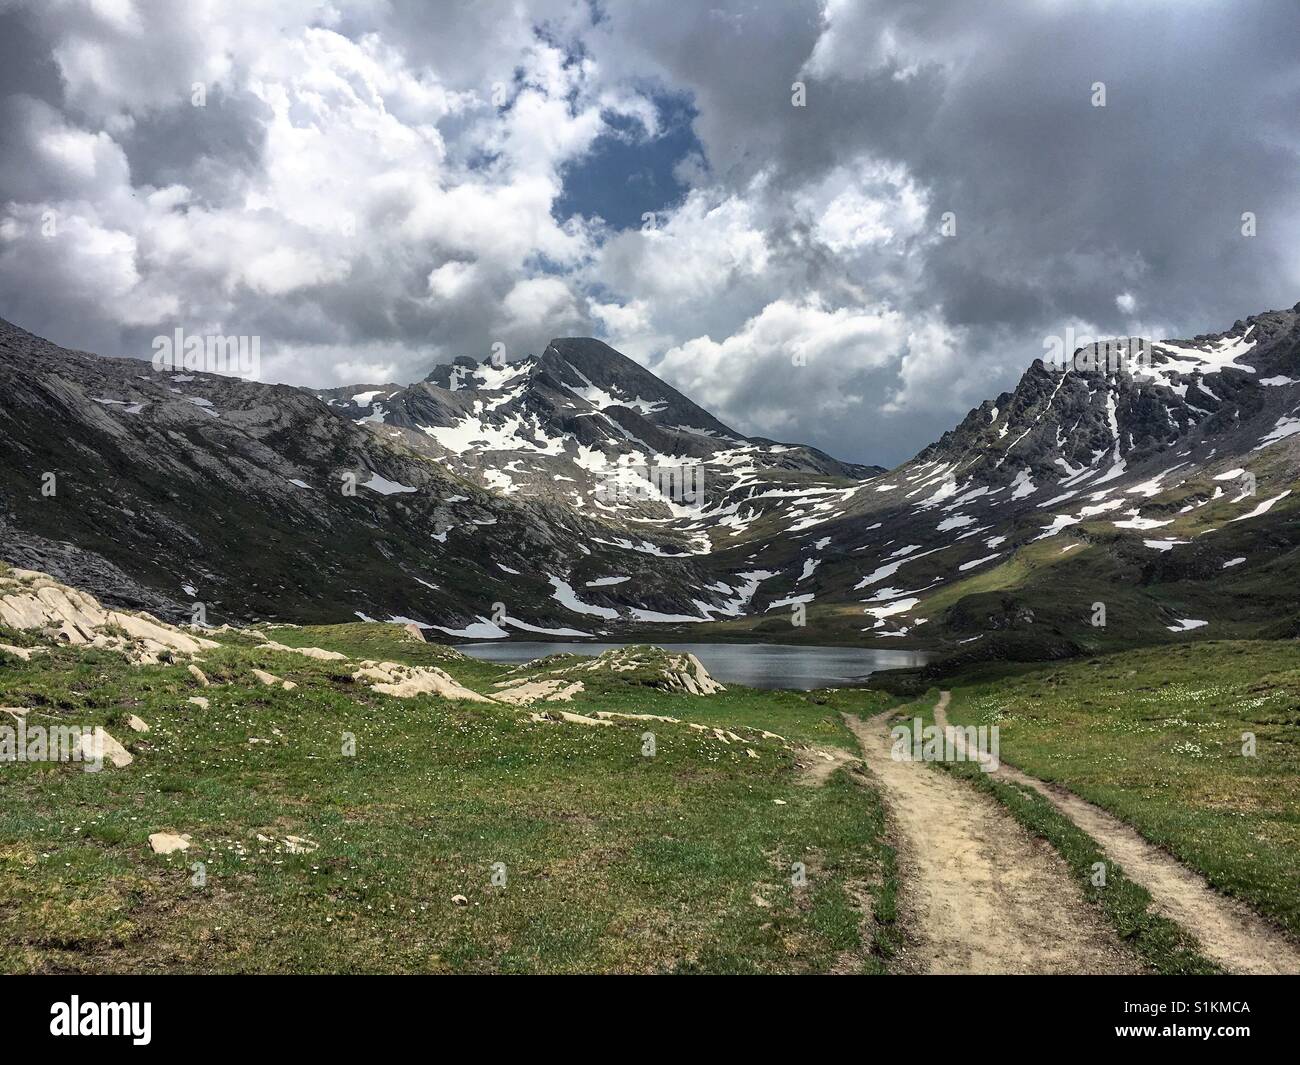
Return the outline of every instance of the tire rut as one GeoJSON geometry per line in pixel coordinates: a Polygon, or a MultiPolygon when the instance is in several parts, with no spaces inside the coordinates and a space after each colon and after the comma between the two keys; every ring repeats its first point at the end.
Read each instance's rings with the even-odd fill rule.
{"type": "MultiPolygon", "coordinates": [[[[1097,843],[1108,857],[1121,866],[1128,878],[1144,887],[1151,894],[1156,911],[1179,924],[1198,940],[1202,953],[1230,972],[1242,974],[1300,974],[1300,946],[1244,904],[1219,893],[1202,876],[1140,835],[1134,828],[1113,815],[1057,785],[1051,785],[1002,762],[993,772],[998,777],[1036,790],[1097,843]]],[[[935,710],[935,722],[942,728],[949,726],[946,711],[950,693],[944,691],[935,710]]],[[[959,744],[964,747],[959,733],[954,734],[959,744]]]]}
{"type": "Polygon", "coordinates": [[[1083,895],[1062,858],[1050,845],[1026,831],[1000,804],[959,779],[917,762],[893,760],[889,731],[890,711],[865,721],[847,714],[845,719],[859,742],[865,763],[881,787],[896,833],[904,884],[900,897],[904,928],[913,944],[903,961],[907,970],[930,973],[1137,973],[1145,969],[1083,895]]]}

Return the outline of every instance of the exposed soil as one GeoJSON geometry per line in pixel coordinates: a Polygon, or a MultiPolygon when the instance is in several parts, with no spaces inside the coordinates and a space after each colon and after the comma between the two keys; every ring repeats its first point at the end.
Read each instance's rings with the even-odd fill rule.
{"type": "MultiPolygon", "coordinates": [[[[1047,784],[1003,762],[993,772],[1003,779],[1035,789],[1098,843],[1107,856],[1123,868],[1125,874],[1151,894],[1156,910],[1181,926],[1199,941],[1201,952],[1231,972],[1245,974],[1300,974],[1300,946],[1241,902],[1219,894],[1202,876],[1150,842],[1122,820],[1057,785],[1047,784]]],[[[946,713],[950,693],[944,691],[935,710],[935,721],[941,728],[948,725],[946,713]]],[[[960,746],[961,733],[954,734],[960,746]]]]}
{"type": "Polygon", "coordinates": [[[1061,856],[1047,843],[1030,834],[1001,805],[962,780],[918,762],[893,760],[889,730],[890,711],[865,721],[846,714],[846,720],[860,743],[865,763],[881,787],[894,827],[904,881],[899,900],[905,931],[914,944],[903,959],[906,971],[946,974],[973,973],[1053,974],[1058,973],[1135,973],[1144,971],[1141,963],[1082,894],[1061,856]]]}

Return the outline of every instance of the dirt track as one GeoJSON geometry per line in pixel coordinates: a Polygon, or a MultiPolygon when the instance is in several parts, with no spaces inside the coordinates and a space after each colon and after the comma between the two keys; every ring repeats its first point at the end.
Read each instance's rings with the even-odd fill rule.
{"type": "Polygon", "coordinates": [[[907,970],[928,973],[1134,973],[1143,967],[1077,887],[1063,860],[1050,845],[1027,832],[1000,804],[959,779],[919,762],[892,760],[888,713],[866,720],[845,716],[861,747],[865,763],[880,784],[894,824],[904,885],[905,932],[912,945],[903,961],[907,970]]]}
{"type": "MultiPolygon", "coordinates": [[[[1047,784],[1003,763],[993,772],[1001,778],[1033,788],[1054,804],[1067,817],[1096,840],[1108,857],[1121,866],[1129,878],[1151,893],[1156,909],[1198,939],[1202,953],[1231,972],[1247,974],[1300,974],[1300,949],[1281,932],[1241,903],[1219,894],[1198,874],[1139,835],[1135,830],[1114,816],[1062,788],[1047,784]]],[[[950,693],[944,691],[935,710],[935,721],[941,728],[948,724],[946,713],[950,693]]]]}

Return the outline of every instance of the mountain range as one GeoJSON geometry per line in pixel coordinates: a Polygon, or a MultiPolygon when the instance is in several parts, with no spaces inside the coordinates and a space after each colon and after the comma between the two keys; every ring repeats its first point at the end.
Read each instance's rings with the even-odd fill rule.
{"type": "Polygon", "coordinates": [[[629,358],[593,338],[554,338],[539,355],[512,362],[460,358],[413,384],[373,383],[323,390],[261,383],[63,349],[0,319],[0,559],[83,588],[111,605],[147,610],[167,620],[333,622],[358,618],[421,624],[431,638],[631,636],[756,639],[929,648],[953,657],[1056,657],[1137,642],[1300,633],[1295,572],[1297,473],[1300,468],[1300,307],[1246,317],[1222,332],[1149,344],[1141,365],[1109,365],[1102,350],[1082,349],[1061,366],[1033,360],[1015,389],[984,402],[917,456],[891,470],[840,461],[812,447],[742,435],[629,358]]]}

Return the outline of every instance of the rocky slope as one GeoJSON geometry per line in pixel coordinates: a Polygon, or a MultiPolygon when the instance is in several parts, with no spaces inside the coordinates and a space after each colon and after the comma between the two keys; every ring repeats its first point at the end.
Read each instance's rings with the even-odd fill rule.
{"type": "MultiPolygon", "coordinates": [[[[1299,606],[1289,558],[1299,540],[1292,491],[1300,461],[1300,308],[1250,317],[1225,332],[1153,344],[1149,364],[1119,370],[1081,351],[1064,370],[1035,361],[1014,390],[982,404],[941,439],[889,474],[866,485],[815,530],[824,546],[803,549],[803,558],[818,567],[806,585],[812,602],[861,601],[871,636],[955,645],[1014,632],[1017,643],[1042,642],[1062,653],[1125,639],[1147,640],[1187,632],[1219,636],[1293,627],[1299,606]],[[1104,625],[1095,603],[1110,607],[1104,625]]],[[[840,632],[856,626],[841,617],[840,632]]]]}
{"type": "Polygon", "coordinates": [[[656,556],[624,553],[600,546],[616,531],[580,513],[543,498],[515,498],[483,489],[401,440],[342,416],[304,389],[264,385],[211,374],[158,372],[141,360],[107,359],[56,347],[7,323],[0,324],[0,557],[19,566],[44,571],[122,607],[143,608],[182,621],[195,613],[197,605],[212,624],[260,617],[342,621],[355,615],[440,625],[450,634],[495,635],[530,628],[574,635],[619,619],[605,588],[582,589],[588,606],[576,611],[561,603],[579,601],[563,576],[610,573],[605,554],[617,551],[620,572],[637,581],[638,604],[649,610],[692,610],[695,598],[713,601],[720,593],[693,591],[715,580],[692,565],[691,555],[665,547],[656,556]]]}
{"type": "Polygon", "coordinates": [[[252,618],[413,620],[450,636],[644,632],[935,646],[959,653],[1068,653],[1121,641],[1280,632],[1296,626],[1294,484],[1300,459],[1300,308],[1250,317],[1222,333],[1155,344],[1145,364],[1118,368],[1077,355],[1066,370],[1034,362],[1015,389],[983,404],[917,457],[890,472],[840,462],[814,449],[742,436],[627,358],[593,339],[556,339],[538,356],[501,366],[462,359],[409,386],[373,384],[318,392],[209,375],[156,372],[148,363],[66,351],[2,322],[0,333],[0,557],[87,588],[108,602],[182,619],[201,603],[211,623],[252,618]]]}
{"type": "Polygon", "coordinates": [[[539,356],[501,364],[464,358],[438,367],[423,381],[405,388],[356,386],[319,393],[334,409],[359,422],[389,427],[389,437],[438,461],[470,481],[506,497],[544,500],[626,526],[631,533],[653,532],[687,552],[705,553],[740,536],[757,521],[792,515],[808,498],[851,490],[856,483],[883,470],[838,461],[813,448],[742,436],[631,360],[596,339],[554,339],[539,356]]]}

